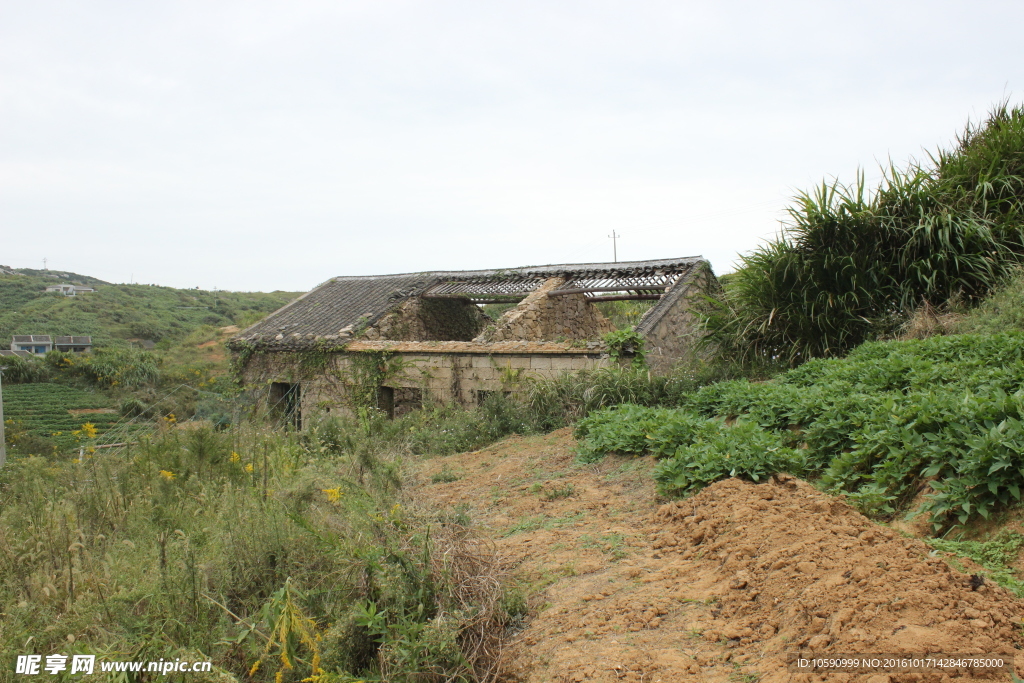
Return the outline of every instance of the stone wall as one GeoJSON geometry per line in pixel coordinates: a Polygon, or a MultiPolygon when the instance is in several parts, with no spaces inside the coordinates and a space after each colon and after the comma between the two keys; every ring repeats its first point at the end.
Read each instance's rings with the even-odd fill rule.
{"type": "MultiPolygon", "coordinates": [[[[407,343],[395,346],[382,342],[353,342],[351,346],[367,351],[381,351],[389,346],[389,365],[399,370],[381,377],[380,385],[392,389],[388,396],[397,416],[413,408],[416,398],[423,402],[453,402],[468,406],[478,405],[482,392],[517,392],[527,379],[553,379],[563,373],[608,366],[611,362],[603,345],[594,343],[577,347],[566,344],[544,343],[503,343],[494,348],[468,342],[439,342],[436,349],[427,348],[431,343],[407,343]]],[[[298,354],[282,352],[266,354],[258,372],[255,367],[245,373],[244,380],[247,384],[269,387],[270,382],[298,383],[301,387],[301,406],[304,424],[317,415],[349,413],[348,384],[353,374],[352,355],[361,351],[333,354],[327,365],[312,373],[302,373],[298,354]]]]}
{"type": "Polygon", "coordinates": [[[694,348],[698,335],[695,325],[697,321],[694,309],[695,302],[708,291],[718,288],[717,281],[709,267],[703,266],[690,277],[676,284],[665,296],[672,297],[672,303],[652,325],[650,321],[641,320],[638,326],[646,341],[647,362],[652,371],[663,374],[669,372],[681,362],[692,359],[695,353],[694,348]]]}
{"type": "Polygon", "coordinates": [[[565,283],[564,278],[550,278],[539,288],[530,294],[514,308],[504,314],[493,327],[489,327],[473,341],[488,343],[516,340],[538,341],[545,340],[595,340],[614,329],[612,325],[597,308],[588,302],[583,294],[548,296],[550,292],[565,283]]]}
{"type": "Polygon", "coordinates": [[[365,330],[358,338],[370,340],[423,341],[438,341],[453,340],[468,341],[476,337],[490,320],[476,305],[465,299],[423,299],[418,297],[409,299],[365,330]]]}

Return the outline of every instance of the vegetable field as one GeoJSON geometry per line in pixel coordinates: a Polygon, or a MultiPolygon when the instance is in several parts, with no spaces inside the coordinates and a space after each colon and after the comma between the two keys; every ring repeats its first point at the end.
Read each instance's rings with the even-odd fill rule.
{"type": "Polygon", "coordinates": [[[1024,480],[1024,335],[1016,332],[996,335],[963,335],[904,342],[877,342],[862,345],[845,359],[811,361],[768,382],[728,381],[706,387],[684,399],[678,409],[625,405],[592,413],[576,425],[582,458],[594,461],[609,452],[647,454],[663,459],[655,474],[664,495],[688,495],[719,479],[737,475],[759,482],[776,471],[817,478],[830,493],[845,494],[867,512],[888,516],[907,505],[920,490],[931,491],[924,504],[938,531],[1020,502],[1024,480]]]}
{"type": "Polygon", "coordinates": [[[95,426],[99,435],[122,419],[118,413],[87,413],[73,416],[69,411],[74,410],[102,409],[111,407],[109,399],[100,394],[63,385],[46,383],[3,386],[3,396],[4,418],[20,423],[30,434],[48,438],[66,435],[81,428],[85,422],[95,426]]]}

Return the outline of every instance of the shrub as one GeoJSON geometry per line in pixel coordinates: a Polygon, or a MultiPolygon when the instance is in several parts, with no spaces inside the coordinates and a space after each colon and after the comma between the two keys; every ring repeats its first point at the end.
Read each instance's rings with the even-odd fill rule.
{"type": "Polygon", "coordinates": [[[514,615],[506,614],[502,563],[471,530],[451,524],[442,526],[399,501],[395,458],[365,425],[355,422],[327,425],[303,434],[238,427],[224,433],[196,426],[167,427],[122,453],[98,452],[77,463],[14,456],[0,473],[0,601],[5,607],[0,656],[73,651],[118,659],[210,658],[221,672],[259,683],[323,676],[323,680],[468,680],[489,677],[498,640],[514,615]],[[72,647],[65,638],[69,632],[78,637],[72,647]]]}
{"type": "Polygon", "coordinates": [[[691,394],[675,409],[628,406],[597,412],[577,424],[580,457],[589,461],[609,452],[655,455],[666,459],[656,475],[664,493],[687,494],[717,478],[735,475],[757,480],[774,471],[815,474],[829,491],[846,493],[867,512],[885,515],[906,504],[926,482],[934,491],[924,505],[939,530],[1020,501],[1024,475],[1019,459],[1024,444],[1024,333],[985,336],[967,335],[863,344],[845,359],[814,360],[762,384],[738,380],[711,385],[691,394]]]}
{"type": "Polygon", "coordinates": [[[49,376],[49,369],[44,362],[35,357],[29,358],[17,356],[11,356],[0,359],[0,366],[6,367],[2,372],[2,382],[9,384],[20,384],[45,381],[49,376]]]}
{"type": "Polygon", "coordinates": [[[869,194],[862,174],[851,187],[834,181],[797,196],[780,238],[744,257],[722,298],[708,300],[704,308],[705,343],[740,361],[783,360],[793,365],[815,357],[841,356],[865,340],[892,333],[913,309],[925,302],[937,306],[957,297],[967,303],[979,302],[1021,258],[1024,251],[1021,221],[1024,211],[1024,108],[997,107],[981,127],[968,127],[953,150],[938,152],[929,167],[913,164],[905,171],[890,167],[877,191],[869,194]]]}

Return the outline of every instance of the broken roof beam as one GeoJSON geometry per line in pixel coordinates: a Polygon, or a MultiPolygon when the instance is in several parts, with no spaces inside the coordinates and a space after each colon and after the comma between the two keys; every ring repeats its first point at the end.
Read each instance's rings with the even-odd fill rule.
{"type": "Polygon", "coordinates": [[[529,294],[485,294],[452,292],[454,293],[426,293],[421,296],[425,299],[467,299],[476,304],[493,303],[518,303],[527,297],[529,294]]]}
{"type": "Polygon", "coordinates": [[[592,297],[588,297],[587,301],[591,303],[597,302],[610,301],[637,300],[660,300],[663,295],[659,294],[627,294],[623,295],[599,296],[592,297]]]}
{"type": "MultiPolygon", "coordinates": [[[[623,286],[615,287],[579,287],[575,288],[554,290],[547,293],[547,297],[556,296],[585,293],[604,292],[615,292],[634,291],[638,292],[653,291],[663,291],[668,289],[669,285],[643,285],[634,287],[623,286]]],[[[661,295],[655,295],[656,298],[661,295]]]]}

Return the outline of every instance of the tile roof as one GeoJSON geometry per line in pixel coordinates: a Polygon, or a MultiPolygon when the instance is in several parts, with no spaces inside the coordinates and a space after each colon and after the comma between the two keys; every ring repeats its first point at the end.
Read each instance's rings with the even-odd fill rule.
{"type": "Polygon", "coordinates": [[[13,335],[13,343],[52,343],[51,335],[13,335]]]}
{"type": "Polygon", "coordinates": [[[55,338],[55,344],[60,345],[74,345],[78,346],[85,345],[92,345],[91,336],[59,336],[55,338]]]}
{"type": "MultiPolygon", "coordinates": [[[[371,325],[406,299],[420,295],[429,288],[445,282],[479,283],[484,282],[497,283],[562,277],[569,279],[631,278],[647,275],[679,274],[684,278],[706,261],[702,256],[642,261],[605,263],[562,264],[491,270],[442,271],[372,276],[345,276],[332,278],[241,332],[228,342],[228,347],[237,350],[249,345],[265,350],[299,350],[311,348],[319,341],[342,344],[350,339],[349,333],[353,327],[371,325]]],[[[668,300],[674,300],[671,292],[653,308],[671,305],[668,300]]]]}
{"type": "Polygon", "coordinates": [[[25,357],[34,357],[34,355],[28,351],[16,350],[0,350],[0,357],[8,357],[12,356],[25,357]]]}

